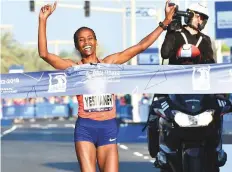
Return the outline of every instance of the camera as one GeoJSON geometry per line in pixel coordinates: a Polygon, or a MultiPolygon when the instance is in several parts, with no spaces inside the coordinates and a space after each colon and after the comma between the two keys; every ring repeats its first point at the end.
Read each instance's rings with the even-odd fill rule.
{"type": "MultiPolygon", "coordinates": [[[[186,21],[194,16],[194,13],[190,11],[186,10],[188,11],[180,11],[178,5],[176,5],[175,14],[174,14],[172,22],[170,23],[167,29],[168,32],[174,31],[178,30],[182,28],[182,17],[186,18],[185,19],[185,21],[186,21]]],[[[169,6],[173,6],[176,4],[172,3],[169,3],[169,6]]]]}

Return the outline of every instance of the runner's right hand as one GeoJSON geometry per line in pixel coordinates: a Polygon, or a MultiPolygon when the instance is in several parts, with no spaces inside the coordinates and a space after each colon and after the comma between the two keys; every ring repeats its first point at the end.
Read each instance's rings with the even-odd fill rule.
{"type": "Polygon", "coordinates": [[[53,12],[56,8],[57,3],[56,1],[53,5],[53,6],[48,4],[42,7],[39,14],[39,18],[41,19],[45,19],[46,20],[53,12]]]}

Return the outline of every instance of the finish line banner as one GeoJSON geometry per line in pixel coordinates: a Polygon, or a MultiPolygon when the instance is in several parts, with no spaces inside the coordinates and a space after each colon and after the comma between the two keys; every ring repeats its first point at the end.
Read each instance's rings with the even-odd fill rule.
{"type": "Polygon", "coordinates": [[[23,73],[1,74],[1,94],[2,98],[28,98],[39,97],[62,96],[68,95],[91,94],[113,93],[118,94],[139,94],[143,93],[172,94],[203,94],[226,93],[232,93],[232,64],[221,64],[199,65],[188,65],[182,66],[178,65],[148,66],[144,65],[134,66],[130,65],[100,64],[86,64],[84,65],[78,65],[63,71],[49,71],[39,72],[23,73]]]}

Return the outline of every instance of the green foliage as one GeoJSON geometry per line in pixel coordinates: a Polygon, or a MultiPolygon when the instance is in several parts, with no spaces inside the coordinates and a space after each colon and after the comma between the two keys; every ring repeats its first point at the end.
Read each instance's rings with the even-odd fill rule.
{"type": "MultiPolygon", "coordinates": [[[[24,67],[24,71],[27,72],[46,71],[55,70],[55,69],[39,57],[38,50],[37,48],[26,47],[20,44],[15,40],[14,40],[13,36],[10,32],[6,32],[1,34],[1,73],[8,73],[8,70],[11,65],[23,65],[24,67]]],[[[74,48],[72,52],[62,51],[60,52],[59,56],[65,59],[70,59],[77,62],[77,61],[81,60],[80,53],[79,55],[75,49],[74,48]]],[[[99,57],[103,56],[104,52],[104,51],[102,47],[98,47],[97,52],[97,56],[99,57]]]]}
{"type": "Polygon", "coordinates": [[[72,52],[70,52],[63,50],[59,53],[59,56],[65,59],[70,59],[74,61],[75,62],[82,60],[81,59],[80,53],[79,55],[75,49],[74,48],[72,52]]]}
{"type": "Polygon", "coordinates": [[[8,68],[12,65],[23,65],[26,73],[27,72],[43,71],[48,70],[56,70],[40,58],[38,54],[38,50],[35,48],[24,47],[16,41],[13,38],[12,34],[8,32],[5,33],[2,33],[1,38],[1,73],[8,73],[8,68]]]}
{"type": "Polygon", "coordinates": [[[230,51],[230,47],[228,45],[224,44],[222,44],[221,51],[224,52],[229,52],[230,51]]]}
{"type": "Polygon", "coordinates": [[[66,51],[61,51],[59,54],[60,57],[64,57],[65,58],[72,56],[73,55],[66,51]]]}

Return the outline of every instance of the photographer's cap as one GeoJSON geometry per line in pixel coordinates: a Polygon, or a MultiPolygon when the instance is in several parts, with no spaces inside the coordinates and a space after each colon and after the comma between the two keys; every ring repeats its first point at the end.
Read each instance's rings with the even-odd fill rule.
{"type": "Polygon", "coordinates": [[[188,9],[195,12],[200,14],[203,15],[208,19],[209,15],[208,12],[208,8],[202,4],[200,3],[194,3],[190,5],[188,9]]]}

